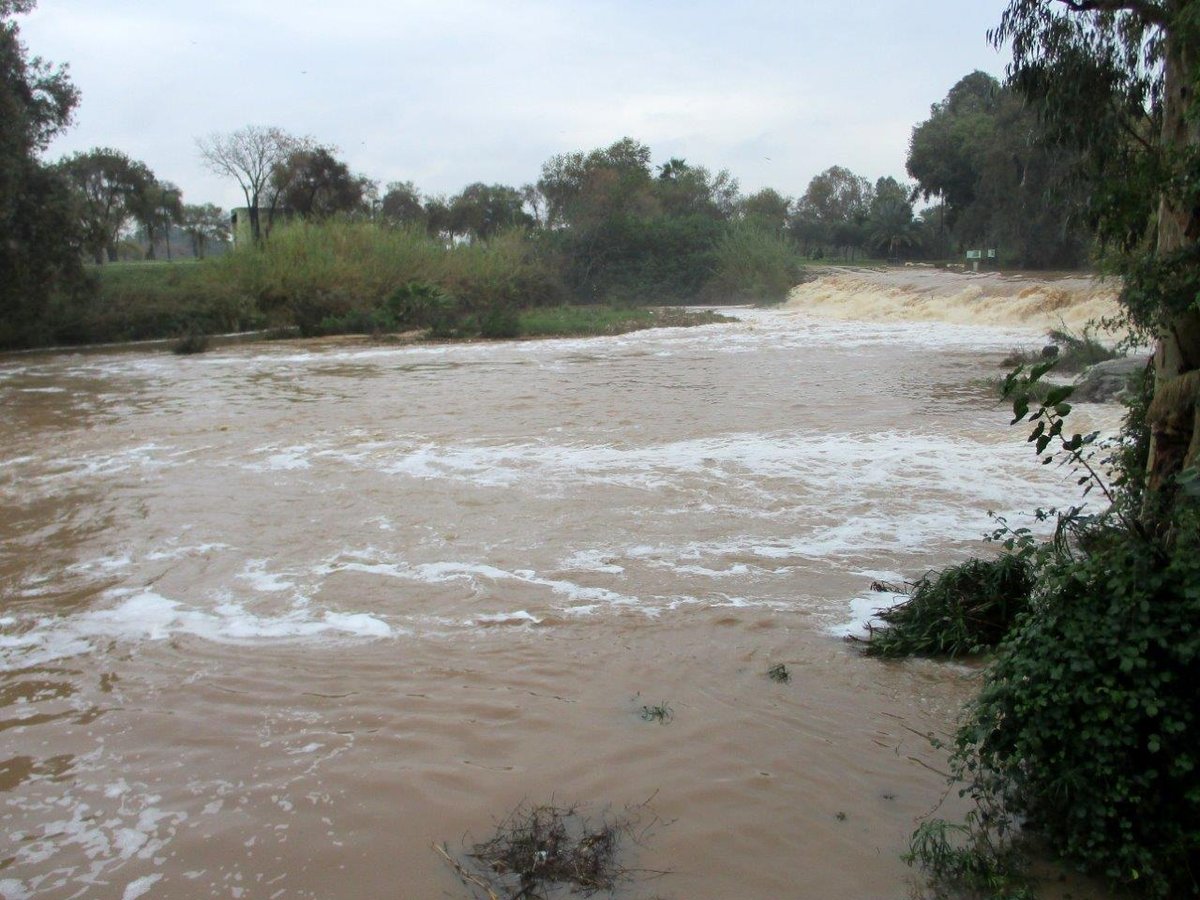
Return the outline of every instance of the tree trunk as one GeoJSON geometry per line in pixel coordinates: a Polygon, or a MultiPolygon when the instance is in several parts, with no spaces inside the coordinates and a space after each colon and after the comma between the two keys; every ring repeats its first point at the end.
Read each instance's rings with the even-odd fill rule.
{"type": "MultiPolygon", "coordinates": [[[[1151,496],[1165,490],[1170,494],[1172,481],[1182,470],[1196,463],[1200,442],[1200,314],[1195,306],[1170,318],[1161,330],[1155,355],[1155,395],[1147,416],[1151,437],[1147,482],[1151,496]]],[[[1187,115],[1193,102],[1191,77],[1196,63],[1195,48],[1168,30],[1165,41],[1164,96],[1162,147],[1168,158],[1200,146],[1200,122],[1187,115]]],[[[1161,200],[1157,220],[1157,255],[1163,259],[1200,242],[1200,210],[1182,203],[1182,199],[1165,193],[1161,200]]]]}

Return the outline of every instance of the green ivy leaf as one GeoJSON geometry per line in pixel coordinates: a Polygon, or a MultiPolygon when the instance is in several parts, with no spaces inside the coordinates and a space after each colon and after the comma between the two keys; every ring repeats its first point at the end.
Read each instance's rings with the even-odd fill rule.
{"type": "MultiPolygon", "coordinates": [[[[1046,396],[1045,405],[1049,407],[1055,407],[1058,405],[1073,393],[1074,387],[1070,385],[1064,385],[1051,389],[1046,396]]],[[[1065,415],[1064,412],[1059,414],[1065,415]]]]}
{"type": "Polygon", "coordinates": [[[1021,421],[1027,414],[1029,410],[1029,403],[1028,398],[1024,396],[1019,396],[1013,403],[1013,408],[1014,418],[1010,424],[1015,424],[1021,421]]]}

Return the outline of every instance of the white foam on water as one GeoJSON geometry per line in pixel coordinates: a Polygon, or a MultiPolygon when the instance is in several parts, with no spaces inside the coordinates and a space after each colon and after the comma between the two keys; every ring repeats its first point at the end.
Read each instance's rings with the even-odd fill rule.
{"type": "Polygon", "coordinates": [[[883,624],[878,618],[878,614],[907,600],[909,595],[903,593],[883,592],[871,592],[853,597],[849,603],[849,618],[826,628],[830,634],[841,637],[867,638],[872,627],[878,628],[883,624]]]}
{"type": "Polygon", "coordinates": [[[326,576],[339,572],[356,572],[430,584],[464,581],[478,589],[480,581],[503,582],[513,581],[544,588],[573,602],[603,603],[610,606],[635,606],[640,602],[637,598],[604,588],[582,586],[568,580],[542,577],[532,570],[508,570],[483,563],[470,563],[455,561],[410,564],[402,561],[377,561],[380,555],[376,550],[371,549],[364,551],[346,550],[336,560],[318,566],[314,571],[319,575],[326,576]]]}
{"type": "Polygon", "coordinates": [[[127,885],[123,894],[122,900],[136,900],[151,891],[156,883],[162,879],[163,875],[159,873],[143,876],[131,882],[127,885]]]}
{"type": "Polygon", "coordinates": [[[128,553],[120,556],[107,556],[88,561],[67,566],[67,571],[82,573],[96,572],[109,573],[125,569],[132,565],[132,558],[128,553]]]}
{"type": "Polygon", "coordinates": [[[62,479],[87,481],[123,474],[137,468],[145,470],[156,470],[178,466],[179,462],[161,458],[175,452],[176,448],[151,443],[124,449],[110,454],[92,455],[80,457],[62,457],[50,460],[46,464],[47,474],[36,477],[34,481],[41,483],[55,482],[62,479]]]}
{"type": "Polygon", "coordinates": [[[562,568],[569,570],[578,570],[595,573],[610,574],[620,574],[624,572],[624,567],[616,564],[611,555],[599,550],[577,550],[561,562],[562,568]]]}
{"type": "Polygon", "coordinates": [[[467,620],[466,625],[538,625],[542,623],[543,619],[537,617],[525,610],[518,610],[514,612],[483,615],[467,620]]]}
{"type": "Polygon", "coordinates": [[[318,613],[303,607],[278,616],[262,616],[249,612],[241,604],[230,602],[219,603],[210,610],[197,609],[148,590],[132,593],[120,590],[107,593],[111,597],[125,597],[115,606],[59,617],[15,617],[7,632],[0,632],[0,671],[7,671],[91,652],[99,639],[114,639],[128,642],[165,640],[177,635],[189,635],[216,642],[234,642],[307,639],[316,637],[383,638],[402,633],[374,614],[348,613],[326,610],[318,613]]]}
{"type": "Polygon", "coordinates": [[[355,453],[323,452],[323,457],[399,477],[463,482],[477,487],[508,488],[525,484],[561,492],[585,486],[619,486],[654,492],[672,488],[730,499],[724,505],[762,515],[791,515],[777,503],[782,488],[810,517],[813,509],[844,510],[875,497],[892,504],[905,497],[962,496],[969,503],[1005,509],[1014,495],[1037,504],[1064,502],[1075,495],[1071,480],[1057,471],[1038,470],[1026,446],[1019,441],[992,443],[941,434],[889,431],[859,434],[739,433],[711,438],[638,446],[552,444],[548,442],[504,444],[413,445],[397,442],[366,457],[355,453]],[[787,485],[766,482],[786,479],[787,485]]]}
{"type": "Polygon", "coordinates": [[[260,463],[252,463],[247,466],[250,470],[263,471],[288,471],[308,469],[311,465],[307,457],[313,448],[307,445],[297,445],[286,447],[269,446],[256,448],[253,452],[259,455],[266,455],[265,461],[260,463]]]}
{"type": "Polygon", "coordinates": [[[744,577],[753,571],[751,567],[743,563],[735,563],[722,570],[713,569],[698,565],[683,564],[669,565],[676,572],[680,574],[695,575],[710,578],[744,577]]]}
{"type": "Polygon", "coordinates": [[[146,554],[144,558],[149,561],[171,561],[194,556],[201,556],[215,551],[229,549],[229,545],[221,543],[201,543],[203,544],[181,546],[168,550],[153,551],[146,554]]]}
{"type": "Polygon", "coordinates": [[[266,571],[268,560],[262,559],[255,559],[246,561],[244,571],[235,576],[240,580],[248,582],[254,591],[271,593],[295,590],[296,586],[294,582],[279,574],[266,571]]]}

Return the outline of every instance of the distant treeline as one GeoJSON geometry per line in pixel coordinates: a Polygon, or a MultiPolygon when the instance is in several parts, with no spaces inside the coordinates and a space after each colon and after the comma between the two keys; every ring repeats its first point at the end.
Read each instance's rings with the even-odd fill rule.
{"type": "Polygon", "coordinates": [[[230,215],[212,204],[184,204],[181,189],[115,148],[97,148],[48,164],[39,159],[50,139],[66,125],[79,98],[64,71],[27,58],[8,7],[0,5],[0,104],[8,120],[0,151],[0,347],[166,336],[181,330],[225,330],[263,324],[296,325],[307,333],[402,324],[385,304],[406,285],[428,290],[454,306],[461,321],[483,322],[490,311],[571,303],[646,304],[768,302],[780,300],[800,278],[801,259],[960,259],[965,248],[996,248],[1002,265],[1070,267],[1085,262],[1090,247],[1081,230],[1087,209],[1083,190],[1061,181],[1067,162],[1040,145],[1036,117],[991,77],[977,72],[964,78],[914,131],[908,163],[913,185],[886,176],[873,182],[836,165],[816,176],[796,199],[770,187],[744,196],[734,176],[677,158],[654,164],[649,146],[629,138],[589,151],[558,155],[545,162],[536,181],[520,186],[474,183],[452,196],[426,195],[410,182],[390,183],[383,189],[338,158],[336,149],[274,128],[252,126],[197,142],[207,167],[236,181],[246,201],[234,232],[230,215]],[[175,273],[106,271],[110,262],[137,258],[178,261],[182,255],[202,260],[175,273]],[[919,197],[937,202],[918,213],[913,208],[919,197]]]}

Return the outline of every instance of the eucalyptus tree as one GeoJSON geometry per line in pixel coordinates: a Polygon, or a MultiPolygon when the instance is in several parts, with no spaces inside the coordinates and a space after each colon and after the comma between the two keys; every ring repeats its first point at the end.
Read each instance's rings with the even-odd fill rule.
{"type": "Polygon", "coordinates": [[[1038,105],[1049,139],[1080,152],[1081,173],[1092,186],[1090,217],[1125,283],[1121,298],[1132,320],[1156,335],[1154,399],[1147,415],[1152,439],[1147,468],[1149,491],[1147,509],[1172,505],[1182,473],[1200,462],[1200,220],[1200,98],[1200,21],[1196,3],[1180,0],[1012,0],[990,38],[1013,49],[1012,86],[1038,105]]]}
{"type": "Polygon", "coordinates": [[[868,180],[841,166],[833,166],[814,177],[794,208],[792,225],[794,233],[811,249],[813,244],[824,245],[832,249],[855,250],[866,242],[865,224],[867,220],[873,195],[873,188],[868,180]]]}
{"type": "Polygon", "coordinates": [[[590,225],[615,216],[651,214],[656,210],[650,161],[652,152],[648,146],[628,137],[588,153],[576,152],[554,156],[543,165],[541,176],[536,186],[546,201],[547,221],[551,227],[569,227],[590,225]]]}
{"type": "Polygon", "coordinates": [[[476,240],[487,240],[506,228],[531,227],[535,221],[524,209],[525,201],[521,191],[512,187],[500,184],[473,183],[449,200],[448,217],[449,230],[456,235],[468,236],[476,240]]]}
{"type": "Polygon", "coordinates": [[[1037,112],[1023,97],[988,74],[976,71],[958,80],[943,100],[932,106],[929,118],[913,128],[907,163],[908,171],[916,180],[923,199],[939,198],[945,223],[959,247],[997,247],[1008,260],[1027,267],[1073,267],[1085,261],[1088,248],[1084,211],[1088,192],[1071,174],[1079,159],[1076,149],[1047,143],[1037,112]]]}

